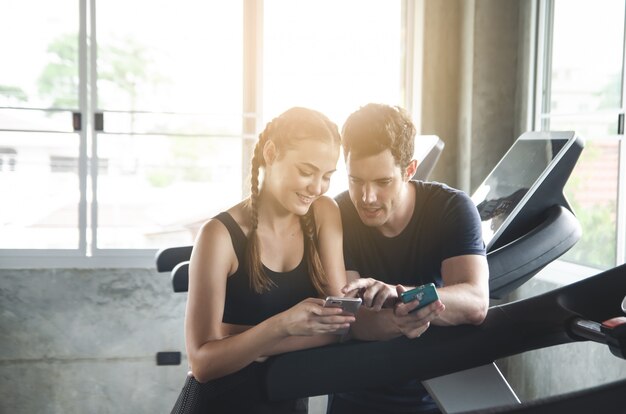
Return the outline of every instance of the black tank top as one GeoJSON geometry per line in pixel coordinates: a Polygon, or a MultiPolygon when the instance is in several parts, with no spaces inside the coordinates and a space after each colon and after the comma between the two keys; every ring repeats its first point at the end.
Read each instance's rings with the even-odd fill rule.
{"type": "Polygon", "coordinates": [[[227,278],[225,305],[223,319],[224,323],[243,325],[255,325],[276,314],[288,309],[306,298],[319,296],[310,279],[306,259],[306,245],[304,255],[298,266],[289,272],[275,272],[263,266],[265,272],[275,285],[270,290],[260,294],[255,292],[251,287],[248,273],[245,267],[245,254],[248,241],[243,231],[229,213],[223,212],[214,217],[226,226],[229,232],[237,259],[239,264],[237,270],[227,278]]]}

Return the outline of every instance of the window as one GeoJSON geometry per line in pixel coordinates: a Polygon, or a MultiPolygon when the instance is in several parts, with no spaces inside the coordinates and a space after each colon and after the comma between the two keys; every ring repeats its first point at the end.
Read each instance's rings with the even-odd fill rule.
{"type": "Polygon", "coordinates": [[[95,128],[94,159],[98,160],[93,186],[96,190],[92,208],[95,224],[93,245],[97,250],[158,248],[167,245],[192,244],[195,225],[241,199],[242,153],[242,2],[152,1],[111,1],[97,2],[95,13],[97,38],[96,114],[102,114],[103,126],[95,128]],[[143,16],[139,25],[135,16],[143,16]]]}
{"type": "Polygon", "coordinates": [[[224,2],[110,1],[62,0],[47,2],[0,0],[2,12],[0,33],[4,39],[21,39],[17,42],[2,41],[0,52],[12,60],[0,68],[0,144],[1,151],[0,189],[5,196],[0,207],[0,262],[4,263],[24,255],[63,258],[72,265],[87,257],[128,256],[148,258],[141,262],[150,266],[156,247],[191,243],[195,224],[241,198],[242,120],[242,2],[224,2]]]}
{"type": "Polygon", "coordinates": [[[574,130],[586,140],[586,146],[566,187],[566,195],[583,228],[583,237],[562,259],[602,269],[623,263],[626,250],[624,243],[624,196],[624,171],[620,172],[620,157],[624,156],[623,122],[624,106],[624,33],[625,1],[597,2],[586,0],[554,0],[545,2],[540,10],[544,36],[539,40],[543,50],[539,57],[540,76],[537,91],[540,102],[537,107],[536,127],[546,130],[574,130]]]}
{"type": "Polygon", "coordinates": [[[289,0],[265,1],[264,11],[263,104],[265,121],[287,108],[295,105],[306,106],[322,111],[340,126],[349,114],[368,102],[401,103],[403,90],[402,79],[403,51],[401,1],[379,0],[351,0],[338,2],[331,0],[307,0],[294,2],[289,0]]]}
{"type": "MultiPolygon", "coordinates": [[[[346,0],[339,2],[331,0],[307,0],[295,2],[291,0],[273,0],[265,2],[264,10],[263,103],[263,125],[290,106],[305,106],[321,111],[341,128],[347,116],[366,103],[377,102],[402,105],[404,91],[403,79],[404,47],[401,1],[375,0],[346,0]]],[[[344,164],[340,161],[337,172],[333,176],[328,194],[333,196],[348,188],[344,164]]]]}
{"type": "Polygon", "coordinates": [[[340,126],[347,115],[370,100],[402,105],[404,58],[403,2],[380,0],[334,2],[273,0],[269,1],[170,2],[162,0],[120,1],[57,0],[42,3],[31,0],[0,0],[0,36],[21,41],[0,43],[0,54],[11,57],[11,63],[0,66],[0,192],[10,195],[0,205],[0,264],[58,266],[152,266],[155,248],[192,243],[196,228],[206,219],[241,199],[247,192],[249,153],[259,130],[270,119],[293,105],[308,106],[324,112],[340,126]],[[258,27],[243,23],[252,16],[258,27]],[[255,48],[255,58],[246,57],[250,48],[255,48]],[[245,100],[259,102],[250,109],[245,100]],[[259,77],[250,82],[250,72],[259,77]]]}

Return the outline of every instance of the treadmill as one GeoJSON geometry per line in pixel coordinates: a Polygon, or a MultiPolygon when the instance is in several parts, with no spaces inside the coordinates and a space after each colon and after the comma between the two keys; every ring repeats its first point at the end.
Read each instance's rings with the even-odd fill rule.
{"type": "MultiPolygon", "coordinates": [[[[289,353],[273,357],[267,361],[261,391],[271,400],[320,395],[384,385],[390,382],[414,378],[423,380],[445,412],[455,412],[444,405],[453,406],[436,392],[454,385],[454,376],[461,372],[491,366],[496,359],[535,349],[574,341],[591,340],[608,344],[613,354],[623,358],[626,353],[626,324],[615,318],[626,311],[620,308],[626,292],[626,267],[621,266],[582,281],[539,296],[512,303],[491,307],[483,324],[479,326],[432,327],[416,341],[402,337],[382,342],[351,342],[289,353]],[[333,366],[333,376],[328,376],[327,368],[333,366]],[[415,358],[427,354],[428,358],[415,358]]],[[[485,239],[490,269],[490,292],[492,298],[502,298],[570,248],[580,238],[580,227],[562,193],[563,188],[583,148],[583,142],[572,132],[536,132],[525,134],[519,138],[472,197],[478,207],[486,232],[485,239]]],[[[193,398],[181,394],[172,412],[190,413],[207,399],[236,382],[239,372],[220,379],[186,389],[195,393],[193,398]]],[[[176,267],[170,264],[188,259],[191,246],[180,248],[166,249],[157,254],[157,266],[162,270],[171,269],[175,278],[176,267]],[[168,258],[166,267],[163,258],[168,258]]],[[[626,381],[600,390],[605,398],[626,398],[626,381]]],[[[503,404],[489,400],[486,406],[469,405],[463,408],[481,410],[503,404]]],[[[528,409],[528,404],[513,402],[515,408],[528,409]]],[[[539,402],[529,409],[545,406],[539,402]]],[[[571,401],[565,397],[559,401],[571,401]]]]}
{"type": "MultiPolygon", "coordinates": [[[[581,229],[563,193],[563,189],[584,147],[583,141],[573,132],[529,132],[520,136],[474,193],[472,198],[480,214],[490,273],[490,298],[502,299],[572,247],[581,237],[581,229]]],[[[452,374],[424,378],[424,385],[444,413],[458,412],[469,409],[478,409],[511,404],[519,404],[519,400],[492,360],[486,363],[469,366],[464,370],[458,365],[452,374]]],[[[390,373],[388,381],[397,380],[399,361],[390,373]]],[[[421,351],[415,350],[415,355],[431,355],[427,349],[421,351]]],[[[369,377],[366,373],[352,370],[358,377],[369,377]]],[[[371,356],[360,355],[357,359],[371,361],[371,356]]],[[[390,348],[385,354],[393,353],[397,356],[399,350],[390,348]]],[[[276,379],[283,375],[289,379],[289,374],[278,371],[276,379]]],[[[311,365],[324,366],[323,358],[311,365]]],[[[345,360],[349,356],[343,355],[339,359],[345,360]]],[[[448,356],[442,355],[442,360],[448,360],[448,356]]],[[[419,378],[411,375],[405,379],[419,378]]],[[[273,375],[271,364],[268,372],[273,375]]]]}

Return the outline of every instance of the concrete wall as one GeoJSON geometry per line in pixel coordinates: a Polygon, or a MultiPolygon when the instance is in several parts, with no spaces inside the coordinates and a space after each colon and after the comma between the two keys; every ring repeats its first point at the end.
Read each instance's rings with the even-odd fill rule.
{"type": "Polygon", "coordinates": [[[432,179],[444,182],[470,193],[478,186],[524,129],[521,125],[527,114],[519,109],[527,106],[529,83],[527,69],[529,46],[529,22],[530,0],[509,1],[487,0],[445,0],[441,1],[427,0],[424,5],[424,46],[422,92],[421,133],[439,135],[447,145],[437,166],[433,172],[432,179]]]}
{"type": "Polygon", "coordinates": [[[431,176],[432,180],[444,182],[458,188],[457,171],[458,157],[460,152],[458,135],[459,123],[459,105],[461,82],[461,66],[462,14],[462,2],[455,0],[448,0],[436,1],[426,0],[424,4],[423,53],[423,71],[421,106],[421,133],[427,135],[433,134],[438,136],[444,141],[446,146],[431,176]]]}
{"type": "Polygon", "coordinates": [[[516,102],[518,90],[518,56],[520,8],[520,1],[476,0],[474,12],[474,34],[472,90],[471,121],[469,137],[471,141],[470,170],[470,188],[473,192],[510,147],[517,137],[514,131],[516,116],[516,102]]]}
{"type": "MultiPolygon", "coordinates": [[[[0,270],[0,413],[25,414],[78,413],[169,413],[179,394],[188,370],[184,344],[183,327],[186,293],[173,293],[168,275],[149,269],[56,269],[0,270]],[[181,364],[176,366],[156,366],[156,354],[160,351],[177,351],[182,353],[181,364]]],[[[326,396],[310,398],[310,414],[325,414],[326,396]]]]}
{"type": "Polygon", "coordinates": [[[169,412],[182,386],[187,371],[185,359],[180,366],[157,366],[155,354],[162,351],[184,351],[183,325],[185,294],[173,294],[168,277],[146,269],[116,270],[76,270],[72,269],[34,270],[0,270],[0,413],[152,413],[169,412]]]}

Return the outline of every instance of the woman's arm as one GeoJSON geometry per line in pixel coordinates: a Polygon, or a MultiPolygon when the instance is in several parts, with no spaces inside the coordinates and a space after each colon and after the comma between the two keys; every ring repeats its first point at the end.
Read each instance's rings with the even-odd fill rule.
{"type": "Polygon", "coordinates": [[[339,309],[323,308],[323,300],[315,298],[305,300],[286,311],[278,314],[243,332],[233,335],[222,322],[224,308],[227,277],[239,266],[228,232],[222,223],[216,220],[211,220],[204,225],[200,231],[192,252],[189,271],[189,290],[185,321],[185,332],[187,351],[193,375],[198,381],[203,382],[238,371],[263,355],[270,355],[277,344],[289,337],[321,334],[331,332],[345,326],[352,319],[338,315],[339,309]]]}
{"type": "Polygon", "coordinates": [[[339,208],[334,199],[322,195],[313,205],[317,228],[320,258],[327,277],[329,295],[336,296],[344,296],[340,290],[346,285],[347,280],[343,252],[343,237],[341,217],[339,208]]]}

